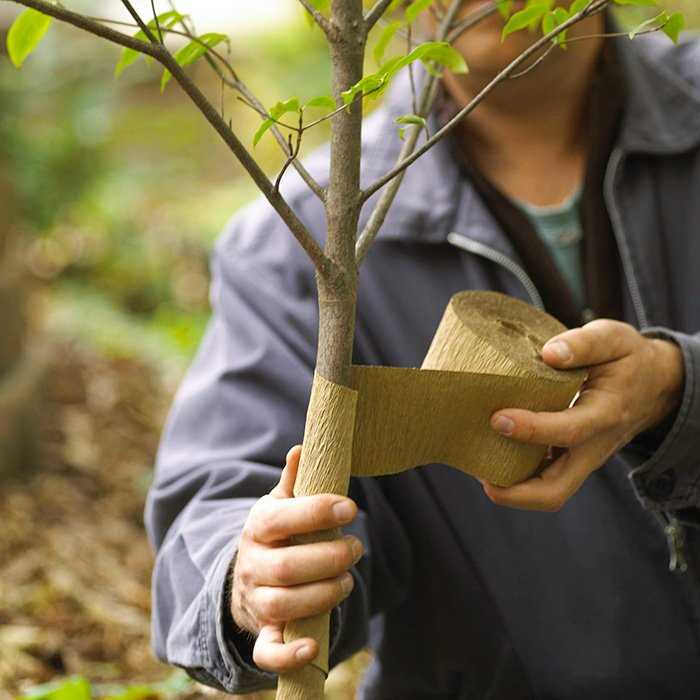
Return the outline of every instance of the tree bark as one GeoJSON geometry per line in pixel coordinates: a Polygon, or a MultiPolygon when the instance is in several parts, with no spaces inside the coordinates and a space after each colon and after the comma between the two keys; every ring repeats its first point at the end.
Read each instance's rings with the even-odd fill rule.
{"type": "MultiPolygon", "coordinates": [[[[352,437],[354,426],[354,391],[341,389],[349,385],[354,333],[357,291],[357,269],[354,250],[360,207],[360,175],[362,102],[358,100],[332,119],[330,173],[326,204],[327,239],[324,252],[335,264],[327,274],[317,274],[319,301],[319,329],[316,374],[338,388],[330,395],[324,392],[331,387],[316,377],[309,412],[311,416],[315,400],[323,405],[323,420],[307,420],[299,470],[295,490],[295,496],[332,492],[345,495],[349,484],[352,437]]],[[[334,30],[330,35],[329,43],[333,70],[333,91],[337,104],[342,104],[341,93],[362,79],[366,34],[361,0],[333,0],[329,20],[334,30]]],[[[327,669],[329,618],[326,614],[288,624],[284,634],[287,641],[309,636],[319,640],[320,651],[314,662],[279,679],[277,700],[322,700],[327,669]]],[[[320,541],[339,537],[338,530],[330,530],[299,541],[320,541]]]]}

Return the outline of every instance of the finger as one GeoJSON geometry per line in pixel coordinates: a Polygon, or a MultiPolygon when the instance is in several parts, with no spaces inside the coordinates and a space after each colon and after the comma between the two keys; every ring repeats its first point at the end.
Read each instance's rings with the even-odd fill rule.
{"type": "Polygon", "coordinates": [[[348,524],[357,516],[357,506],[351,499],[333,494],[317,495],[283,499],[266,496],[259,500],[253,508],[246,524],[247,534],[260,543],[271,544],[289,539],[291,536],[316,532],[348,524]]]}
{"type": "Polygon", "coordinates": [[[291,586],[334,578],[343,574],[361,558],[363,551],[362,543],[355,537],[349,535],[337,540],[284,547],[266,548],[258,547],[251,550],[250,568],[256,585],[273,586],[291,586]]]}
{"type": "Polygon", "coordinates": [[[491,501],[498,505],[519,509],[552,512],[558,512],[581,486],[592,471],[601,466],[611,451],[602,451],[599,445],[587,444],[567,452],[545,469],[536,477],[511,487],[503,488],[488,483],[484,485],[484,491],[491,501]]]}
{"type": "Polygon", "coordinates": [[[261,669],[276,673],[282,673],[299,668],[314,659],[318,653],[318,644],[313,638],[302,638],[289,643],[284,643],[282,626],[268,625],[261,629],[256,640],[253,651],[253,661],[261,669]]]}
{"type": "Polygon", "coordinates": [[[285,462],[285,466],[282,471],[280,480],[269,494],[275,498],[292,498],[295,483],[298,470],[302,446],[300,445],[295,445],[288,451],[285,462]]]}
{"type": "Polygon", "coordinates": [[[541,354],[545,362],[553,367],[562,368],[582,367],[609,362],[631,353],[635,348],[641,337],[633,327],[621,322],[605,319],[598,319],[578,328],[567,331],[552,338],[544,346],[541,354]]]}
{"type": "Polygon", "coordinates": [[[598,434],[610,430],[619,425],[622,419],[620,401],[616,394],[602,389],[587,389],[582,394],[577,403],[571,408],[556,412],[535,412],[519,409],[506,409],[494,413],[491,419],[491,427],[504,436],[524,443],[563,447],[572,447],[582,444],[598,434]]]}
{"type": "Polygon", "coordinates": [[[255,589],[251,597],[250,603],[257,620],[267,624],[279,624],[328,612],[348,596],[353,589],[354,581],[351,573],[346,573],[339,577],[318,582],[289,587],[276,587],[260,586],[255,589]]]}

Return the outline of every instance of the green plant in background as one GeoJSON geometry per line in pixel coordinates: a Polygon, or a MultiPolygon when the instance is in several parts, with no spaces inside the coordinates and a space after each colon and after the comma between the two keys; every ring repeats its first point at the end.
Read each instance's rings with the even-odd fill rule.
{"type": "Polygon", "coordinates": [[[184,672],[177,671],[164,681],[158,683],[119,685],[114,684],[98,686],[92,686],[88,680],[80,676],[72,677],[32,688],[22,695],[18,700],[169,700],[175,697],[180,697],[193,690],[194,684],[184,672]]]}
{"type": "MultiPolygon", "coordinates": [[[[104,80],[114,59],[110,48],[71,38],[71,52],[56,50],[65,43],[63,27],[55,27],[46,40],[52,47],[17,73],[9,61],[0,61],[0,149],[18,190],[19,215],[14,226],[23,234],[30,271],[49,287],[50,318],[60,330],[79,337],[109,354],[137,355],[161,364],[166,361],[181,371],[197,346],[207,319],[208,256],[212,241],[235,210],[255,195],[255,190],[229,162],[224,149],[209,141],[206,128],[172,90],[161,97],[149,88],[157,78],[146,64],[134,66],[117,81],[104,80]],[[158,182],[159,200],[152,196],[152,182],[158,182]]],[[[283,88],[320,92],[328,80],[327,58],[319,36],[307,37],[303,23],[298,31],[279,30],[235,41],[244,70],[252,70],[250,46],[257,45],[266,57],[254,67],[266,100],[283,88]],[[292,71],[283,77],[282,68],[292,71]]],[[[257,115],[237,100],[226,105],[234,121],[252,133],[257,128],[257,115]]],[[[279,167],[275,143],[262,142],[255,151],[267,168],[279,167]]],[[[310,143],[319,143],[327,133],[323,127],[310,143]]],[[[219,89],[205,74],[202,79],[211,91],[219,89]]]]}

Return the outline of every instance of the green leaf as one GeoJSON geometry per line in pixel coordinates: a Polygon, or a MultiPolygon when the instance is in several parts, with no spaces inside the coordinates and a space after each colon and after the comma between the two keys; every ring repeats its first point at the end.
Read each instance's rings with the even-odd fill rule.
{"type": "Polygon", "coordinates": [[[255,147],[266,132],[284,115],[291,112],[298,113],[301,109],[298,98],[293,97],[287,100],[276,103],[269,111],[269,117],[264,120],[254,135],[253,140],[253,146],[255,147]]]}
{"type": "Polygon", "coordinates": [[[668,18],[667,12],[662,12],[659,14],[646,20],[635,27],[628,33],[629,38],[633,39],[641,32],[653,26],[657,26],[665,22],[668,18]]]}
{"type": "Polygon", "coordinates": [[[395,122],[399,124],[414,125],[426,126],[426,122],[425,118],[418,115],[412,114],[408,114],[395,118],[395,122]]]}
{"type": "Polygon", "coordinates": [[[550,11],[543,17],[542,22],[542,31],[543,35],[547,35],[555,29],[557,25],[555,17],[554,12],[550,11]]]}
{"type": "MultiPolygon", "coordinates": [[[[418,115],[412,114],[408,114],[395,118],[395,123],[405,125],[415,125],[423,128],[427,127],[426,119],[418,115]]],[[[398,133],[402,141],[404,138],[405,132],[405,128],[400,128],[398,133]]]]}
{"type": "Polygon", "coordinates": [[[575,0],[571,4],[569,8],[569,14],[572,15],[577,14],[590,4],[591,0],[575,0]]]}
{"type": "Polygon", "coordinates": [[[383,61],[385,51],[396,33],[401,27],[403,23],[397,20],[390,23],[384,28],[374,48],[373,56],[378,65],[381,65],[383,61]]]}
{"type": "Polygon", "coordinates": [[[550,8],[544,3],[539,3],[530,5],[512,15],[502,30],[502,41],[509,35],[526,28],[535,22],[539,23],[550,8]]]}
{"type": "MultiPolygon", "coordinates": [[[[570,17],[569,11],[563,7],[559,6],[553,9],[553,14],[556,28],[571,18],[570,17]]],[[[554,39],[555,43],[566,49],[566,42],[567,30],[564,30],[557,35],[554,39]]]]}
{"type": "Polygon", "coordinates": [[[419,60],[426,64],[434,62],[444,66],[455,73],[464,73],[468,70],[464,57],[447,42],[425,42],[414,48],[409,54],[391,59],[382,65],[376,73],[364,77],[350,88],[340,94],[346,105],[351,103],[358,94],[370,94],[375,98],[382,94],[396,73],[413,62],[419,60]]]}
{"type": "Polygon", "coordinates": [[[17,700],[91,700],[92,694],[91,688],[89,682],[83,677],[77,676],[56,682],[34,687],[17,700]]]}
{"type": "Polygon", "coordinates": [[[507,20],[510,16],[512,12],[513,0],[502,0],[497,3],[497,8],[499,12],[503,19],[507,20]]]}
{"type": "Polygon", "coordinates": [[[685,27],[685,19],[682,13],[678,12],[674,12],[670,16],[661,28],[661,29],[674,43],[678,43],[680,34],[685,27]]]}
{"type": "Polygon", "coordinates": [[[26,9],[16,18],[9,30],[7,37],[6,44],[9,57],[15,67],[19,68],[38,45],[50,27],[52,18],[33,9],[26,9]]]}
{"type": "MultiPolygon", "coordinates": [[[[132,49],[124,48],[121,54],[120,59],[115,68],[115,77],[119,77],[124,70],[135,62],[142,54],[132,49]]],[[[185,19],[185,15],[173,10],[158,15],[158,25],[163,29],[169,29],[182,20],[185,19]]],[[[133,37],[142,41],[149,40],[141,29],[133,37]]],[[[154,18],[147,25],[155,34],[157,31],[157,26],[154,18]]]]}
{"type": "Polygon", "coordinates": [[[454,73],[465,73],[469,71],[463,55],[446,42],[426,42],[414,48],[405,58],[407,60],[401,68],[416,60],[420,60],[423,62],[433,61],[444,66],[454,73]]]}
{"type": "Polygon", "coordinates": [[[657,4],[656,0],[614,0],[614,3],[619,5],[638,6],[644,7],[647,6],[656,6],[657,4]]]}
{"type": "MultiPolygon", "coordinates": [[[[213,48],[220,43],[229,39],[226,35],[212,32],[201,35],[197,39],[191,41],[175,53],[173,57],[182,68],[190,65],[203,56],[209,48],[213,48]]],[[[161,80],[161,93],[172,77],[170,72],[166,69],[163,73],[161,80]]]]}
{"type": "Polygon", "coordinates": [[[419,15],[433,4],[434,0],[413,0],[406,9],[405,14],[405,19],[408,24],[412,24],[417,19],[419,15]]]}
{"type": "Polygon", "coordinates": [[[310,108],[325,108],[333,110],[336,109],[336,104],[334,99],[330,96],[319,96],[307,102],[303,105],[303,109],[310,108]]]}

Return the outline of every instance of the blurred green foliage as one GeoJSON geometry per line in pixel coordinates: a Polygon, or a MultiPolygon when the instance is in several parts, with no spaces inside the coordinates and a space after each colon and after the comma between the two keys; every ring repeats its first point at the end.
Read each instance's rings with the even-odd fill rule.
{"type": "Polygon", "coordinates": [[[167,700],[174,697],[181,697],[193,690],[194,684],[183,671],[174,671],[170,677],[161,682],[145,684],[106,684],[99,686],[92,686],[88,680],[81,676],[75,676],[38,686],[33,687],[21,696],[18,700],[92,700],[96,698],[101,698],[105,700],[167,700]]]}
{"type": "MultiPolygon", "coordinates": [[[[208,314],[208,258],[212,242],[236,209],[256,195],[256,190],[225,146],[177,87],[159,94],[160,70],[141,61],[116,81],[113,76],[120,49],[56,23],[39,51],[18,72],[5,57],[0,57],[0,161],[13,175],[16,192],[14,223],[24,242],[30,272],[45,283],[51,323],[112,353],[165,356],[183,365],[198,345],[208,314]]],[[[231,61],[263,103],[270,104],[291,93],[310,98],[331,90],[327,51],[319,33],[301,21],[293,27],[283,26],[256,37],[236,38],[231,61]]],[[[227,91],[223,110],[249,144],[261,118],[227,91]]],[[[284,162],[278,146],[272,138],[259,143],[255,155],[271,175],[284,162]]],[[[189,69],[215,104],[221,104],[221,85],[204,63],[189,69]]],[[[305,134],[304,152],[327,138],[327,124],[305,134]]]]}

